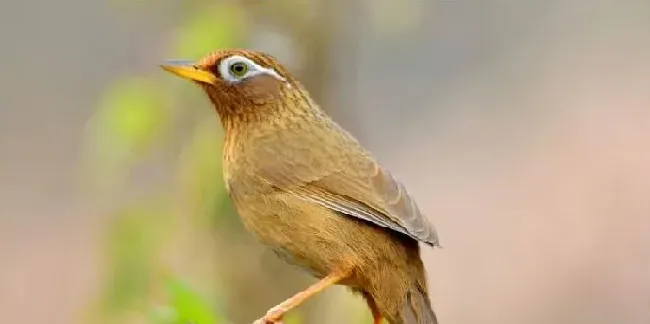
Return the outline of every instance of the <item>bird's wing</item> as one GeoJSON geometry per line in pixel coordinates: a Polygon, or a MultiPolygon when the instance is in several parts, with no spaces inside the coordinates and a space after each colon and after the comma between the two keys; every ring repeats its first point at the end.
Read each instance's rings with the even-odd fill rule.
{"type": "Polygon", "coordinates": [[[391,174],[373,161],[369,161],[365,166],[355,167],[355,171],[347,172],[343,171],[334,173],[295,189],[293,191],[305,198],[347,215],[354,216],[397,231],[428,244],[438,245],[438,238],[435,229],[422,214],[414,199],[410,197],[402,184],[393,178],[391,174]]]}
{"type": "Polygon", "coordinates": [[[352,139],[348,143],[354,147],[335,145],[325,145],[332,140],[325,139],[321,142],[297,141],[277,141],[282,147],[265,147],[265,162],[258,164],[257,176],[275,188],[292,193],[303,199],[314,202],[343,214],[355,217],[404,234],[433,246],[438,245],[438,237],[435,229],[421,212],[415,201],[409,195],[402,184],[376,162],[374,158],[364,150],[352,139]]]}

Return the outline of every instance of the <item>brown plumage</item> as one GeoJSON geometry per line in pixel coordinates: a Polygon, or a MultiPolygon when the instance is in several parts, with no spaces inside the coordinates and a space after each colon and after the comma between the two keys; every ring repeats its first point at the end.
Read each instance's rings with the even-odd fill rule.
{"type": "Polygon", "coordinates": [[[277,60],[264,53],[245,50],[226,50],[212,53],[195,64],[175,62],[163,65],[164,69],[195,82],[203,88],[216,108],[226,132],[223,156],[226,185],[241,218],[248,229],[283,258],[306,269],[322,280],[270,310],[259,322],[264,323],[279,323],[286,312],[314,294],[334,284],[344,284],[365,298],[377,324],[385,317],[391,324],[435,324],[437,320],[430,304],[424,268],[420,258],[419,241],[432,246],[438,245],[438,238],[435,230],[403,187],[352,136],[333,121],[314,103],[305,89],[277,60]]]}

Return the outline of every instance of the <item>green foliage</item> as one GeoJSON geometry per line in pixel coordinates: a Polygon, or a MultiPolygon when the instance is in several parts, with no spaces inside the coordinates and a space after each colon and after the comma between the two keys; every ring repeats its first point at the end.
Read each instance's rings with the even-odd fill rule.
{"type": "Polygon", "coordinates": [[[181,183],[180,187],[186,189],[183,195],[187,200],[187,206],[191,213],[199,217],[204,216],[208,217],[198,219],[208,225],[214,221],[214,217],[224,200],[213,198],[226,196],[222,178],[221,161],[221,155],[223,132],[217,125],[216,118],[210,118],[198,124],[189,143],[181,153],[178,173],[181,183]]]}
{"type": "Polygon", "coordinates": [[[107,280],[112,283],[107,288],[104,297],[105,312],[112,313],[133,307],[138,301],[148,295],[152,279],[152,263],[156,253],[157,241],[160,237],[156,226],[147,226],[153,220],[151,211],[147,209],[135,208],[126,210],[124,215],[118,217],[110,230],[110,234],[108,242],[108,262],[110,266],[107,280]]]}
{"type": "Polygon", "coordinates": [[[146,148],[160,133],[169,122],[169,109],[164,109],[166,100],[160,97],[165,93],[151,81],[143,78],[133,78],[120,81],[108,89],[97,112],[105,128],[103,131],[118,145],[130,148],[146,148]]]}
{"type": "Polygon", "coordinates": [[[149,152],[170,127],[172,115],[163,92],[158,84],[151,80],[141,77],[130,77],[119,81],[111,85],[102,96],[97,109],[95,113],[89,121],[86,145],[87,162],[85,166],[86,178],[91,180],[100,185],[118,186],[123,183],[130,170],[130,166],[149,152]]]}
{"type": "Polygon", "coordinates": [[[206,297],[198,293],[182,282],[178,280],[170,280],[167,284],[168,291],[172,298],[172,308],[174,311],[176,316],[175,323],[210,324],[217,324],[224,323],[223,319],[216,316],[213,309],[207,301],[206,297]]]}
{"type": "MultiPolygon", "coordinates": [[[[191,244],[208,245],[212,242],[204,221],[212,221],[216,210],[221,207],[225,194],[221,178],[220,151],[222,135],[212,111],[211,118],[193,129],[189,141],[182,150],[176,177],[179,183],[171,183],[118,208],[107,231],[106,250],[105,281],[93,322],[129,323],[142,321],[165,324],[213,324],[226,323],[226,319],[215,311],[212,302],[219,294],[212,288],[200,294],[184,282],[186,274],[175,268],[174,261],[190,252],[191,244]],[[168,199],[178,196],[179,187],[184,199],[168,199]]],[[[186,106],[181,110],[175,110],[174,102],[187,102],[191,85],[175,90],[167,87],[172,77],[161,72],[160,77],[166,77],[165,81],[148,76],[131,76],[118,80],[106,89],[88,125],[85,174],[88,180],[96,184],[110,184],[115,192],[129,191],[131,170],[157,151],[172,151],[170,139],[176,137],[174,126],[179,113],[193,114],[186,106]]],[[[240,43],[245,34],[244,14],[240,6],[225,4],[204,6],[196,4],[190,14],[169,43],[174,45],[167,57],[197,58],[216,48],[233,47],[240,43]]],[[[205,269],[196,272],[208,277],[215,275],[210,266],[201,266],[205,269]]]]}

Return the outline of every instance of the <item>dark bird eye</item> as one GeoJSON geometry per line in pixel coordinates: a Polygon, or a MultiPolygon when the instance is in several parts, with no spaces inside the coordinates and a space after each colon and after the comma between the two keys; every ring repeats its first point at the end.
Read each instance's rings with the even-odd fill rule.
{"type": "Polygon", "coordinates": [[[236,63],[232,63],[229,67],[229,70],[232,75],[236,77],[241,77],[245,76],[248,71],[248,65],[242,62],[234,62],[236,63]]]}

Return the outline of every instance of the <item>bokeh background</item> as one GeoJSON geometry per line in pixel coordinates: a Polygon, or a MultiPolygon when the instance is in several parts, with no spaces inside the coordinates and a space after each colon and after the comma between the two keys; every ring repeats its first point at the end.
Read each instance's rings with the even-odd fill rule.
{"type": "MultiPolygon", "coordinates": [[[[159,70],[158,63],[169,58],[198,58],[216,48],[245,47],[265,50],[277,56],[303,81],[323,107],[363,142],[409,189],[438,228],[444,249],[423,249],[434,302],[441,323],[556,324],[649,324],[650,316],[650,1],[628,1],[310,0],[237,1],[119,0],[20,0],[0,4],[0,322],[25,324],[110,323],[249,323],[277,303],[308,285],[313,279],[278,260],[244,231],[223,189],[220,165],[221,126],[199,88],[159,70]]],[[[336,287],[291,313],[286,323],[370,323],[371,318],[362,301],[336,287]]]]}

